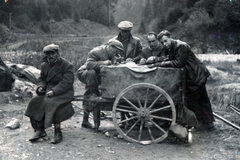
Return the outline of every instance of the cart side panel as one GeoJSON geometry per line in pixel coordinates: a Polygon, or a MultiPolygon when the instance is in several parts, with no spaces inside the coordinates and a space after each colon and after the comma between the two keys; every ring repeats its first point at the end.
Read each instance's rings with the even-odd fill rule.
{"type": "MultiPolygon", "coordinates": [[[[158,68],[154,70],[147,72],[137,72],[132,70],[127,67],[114,67],[110,66],[112,67],[103,67],[101,70],[101,85],[102,97],[109,98],[113,98],[117,96],[122,90],[129,86],[133,84],[140,83],[148,83],[153,84],[160,87],[166,91],[171,97],[174,101],[179,99],[180,98],[179,93],[179,88],[182,87],[182,70],[178,68],[158,68]]],[[[139,66],[138,70],[141,70],[141,66],[139,66]]],[[[128,96],[132,96],[134,95],[130,95],[128,96]]]]}

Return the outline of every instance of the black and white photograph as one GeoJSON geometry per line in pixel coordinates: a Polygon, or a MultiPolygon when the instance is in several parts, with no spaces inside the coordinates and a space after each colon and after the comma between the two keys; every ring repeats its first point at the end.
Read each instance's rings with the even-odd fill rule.
{"type": "Polygon", "coordinates": [[[0,0],[0,160],[240,160],[240,0],[61,0],[0,0]]]}

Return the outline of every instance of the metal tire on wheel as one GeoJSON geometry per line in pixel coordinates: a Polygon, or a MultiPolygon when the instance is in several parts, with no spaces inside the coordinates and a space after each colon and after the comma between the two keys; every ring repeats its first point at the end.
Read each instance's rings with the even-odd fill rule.
{"type": "Polygon", "coordinates": [[[113,106],[112,110],[113,116],[113,122],[117,131],[122,137],[131,142],[136,142],[141,144],[145,144],[158,143],[164,140],[168,136],[168,132],[170,125],[174,124],[176,120],[176,113],[175,106],[170,96],[161,88],[155,85],[147,83],[138,83],[130,86],[121,91],[115,100],[113,106]],[[120,117],[121,113],[124,113],[124,117],[120,117]]]}

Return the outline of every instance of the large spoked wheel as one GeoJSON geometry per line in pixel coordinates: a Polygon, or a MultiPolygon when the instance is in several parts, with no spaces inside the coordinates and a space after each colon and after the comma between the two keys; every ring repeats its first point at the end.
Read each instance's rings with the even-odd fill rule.
{"type": "Polygon", "coordinates": [[[131,142],[136,142],[141,144],[145,144],[158,143],[165,139],[168,135],[168,131],[170,127],[176,120],[176,112],[174,104],[171,98],[164,90],[157,86],[152,84],[144,83],[137,83],[139,84],[134,84],[124,89],[120,93],[116,98],[112,109],[113,117],[113,121],[116,129],[121,136],[127,140],[131,142]]]}

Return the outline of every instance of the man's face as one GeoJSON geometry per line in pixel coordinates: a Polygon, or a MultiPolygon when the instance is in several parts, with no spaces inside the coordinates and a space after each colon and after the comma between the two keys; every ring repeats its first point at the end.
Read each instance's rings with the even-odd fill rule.
{"type": "Polygon", "coordinates": [[[130,30],[120,30],[120,33],[123,38],[128,38],[130,35],[130,30]]]}
{"type": "Polygon", "coordinates": [[[52,63],[56,61],[59,56],[59,54],[55,51],[48,51],[44,53],[47,58],[47,61],[50,63],[52,63]]]}
{"type": "Polygon", "coordinates": [[[168,37],[164,35],[164,37],[163,35],[161,39],[160,40],[161,44],[163,44],[163,46],[167,49],[169,49],[171,45],[171,39],[168,37]]]}
{"type": "Polygon", "coordinates": [[[154,35],[148,35],[147,38],[148,43],[151,49],[155,49],[157,47],[159,42],[154,35]]]}
{"type": "Polygon", "coordinates": [[[118,49],[114,46],[109,46],[109,50],[108,51],[109,57],[117,56],[122,54],[122,51],[118,49]]]}

